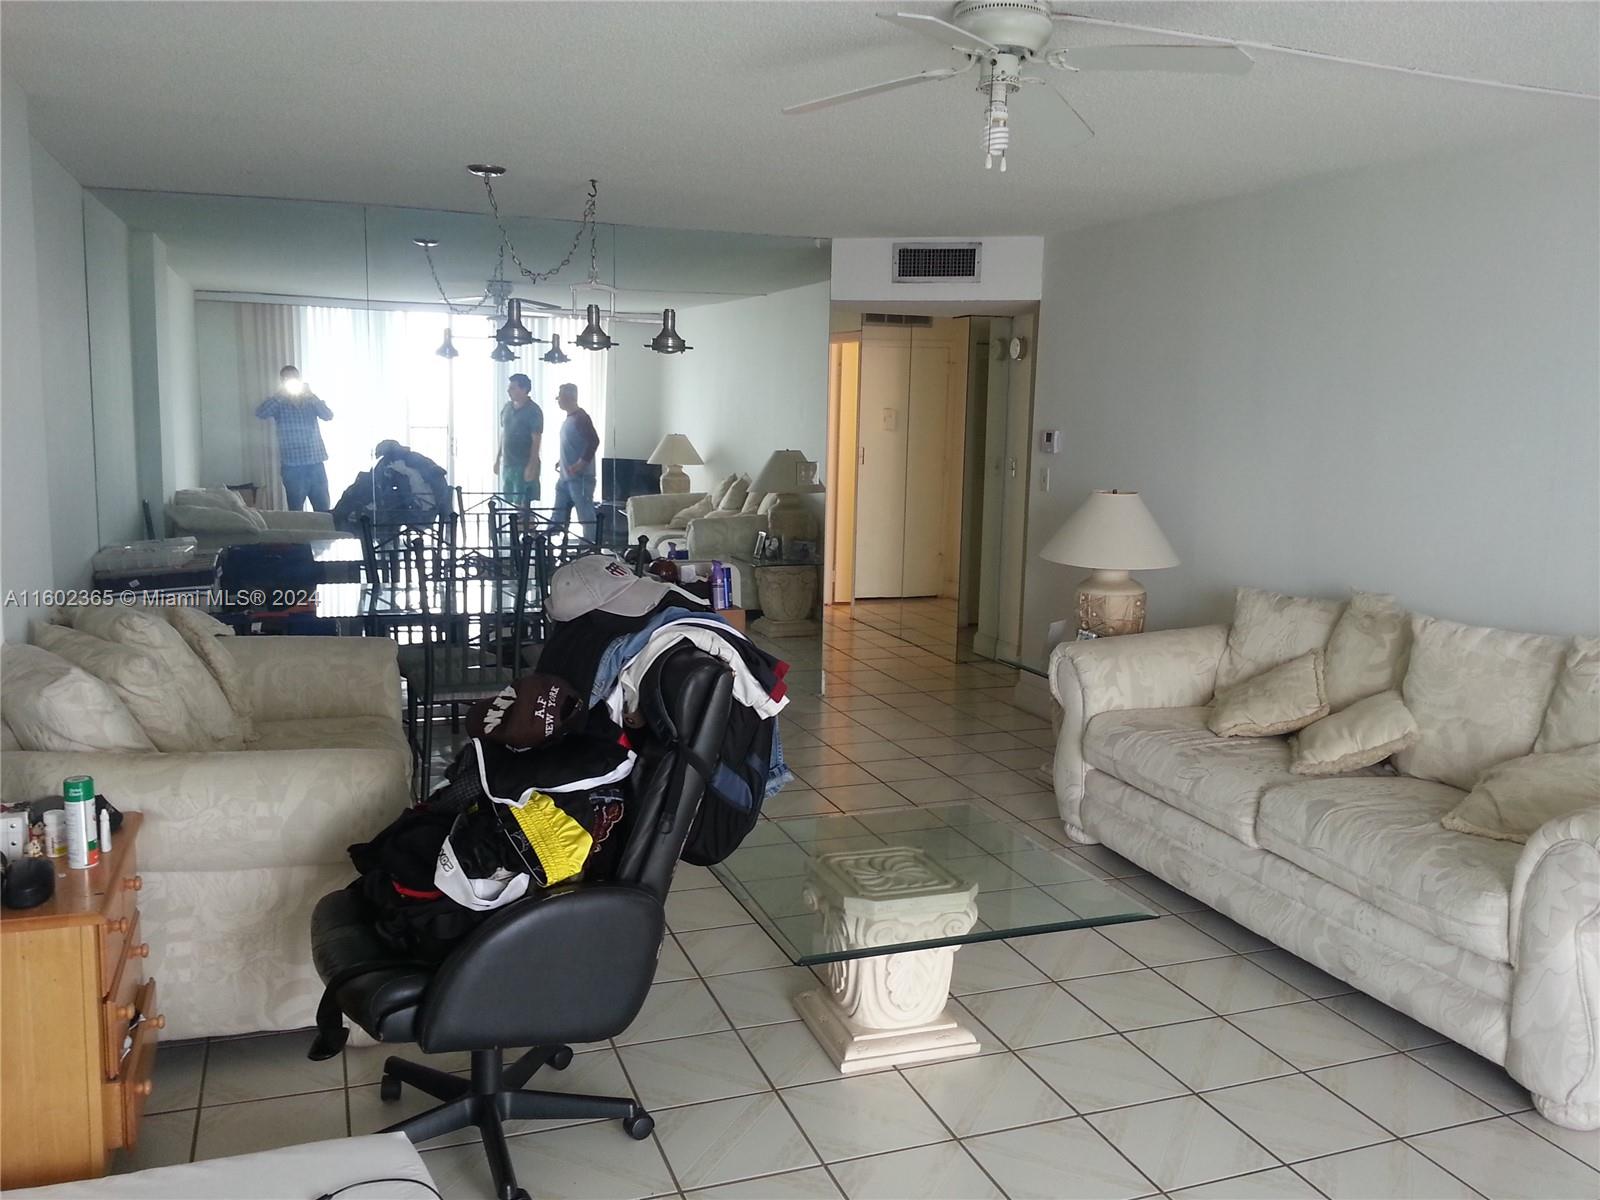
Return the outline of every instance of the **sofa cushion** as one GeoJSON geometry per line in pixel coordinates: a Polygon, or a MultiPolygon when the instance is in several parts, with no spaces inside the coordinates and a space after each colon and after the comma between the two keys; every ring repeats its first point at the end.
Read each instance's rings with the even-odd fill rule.
{"type": "Polygon", "coordinates": [[[715,508],[715,504],[711,496],[704,496],[699,500],[683,508],[674,515],[669,522],[669,528],[676,530],[686,530],[690,521],[709,515],[715,508]]]}
{"type": "Polygon", "coordinates": [[[1566,655],[1533,748],[1536,753],[1554,753],[1600,742],[1600,638],[1575,637],[1566,655]]]}
{"type": "Polygon", "coordinates": [[[1082,741],[1084,759],[1092,766],[1146,792],[1253,847],[1257,846],[1256,807],[1266,787],[1292,780],[1288,744],[1282,737],[1219,739],[1206,726],[1208,707],[1196,707],[1111,711],[1091,718],[1082,741]]]}
{"type": "Polygon", "coordinates": [[[1400,687],[1404,675],[1410,636],[1409,616],[1392,595],[1355,592],[1334,626],[1326,647],[1326,681],[1329,707],[1334,713],[1364,698],[1400,687]]]}
{"type": "Polygon", "coordinates": [[[1218,693],[1268,669],[1312,651],[1325,648],[1343,606],[1340,602],[1324,601],[1242,587],[1237,589],[1234,619],[1218,669],[1216,684],[1218,693]]]}
{"type": "Polygon", "coordinates": [[[1297,775],[1324,775],[1339,774],[1374,765],[1415,743],[1419,735],[1415,720],[1404,706],[1398,691],[1390,690],[1359,700],[1342,711],[1326,717],[1302,729],[1290,742],[1293,759],[1290,769],[1297,775]]]}
{"type": "Polygon", "coordinates": [[[1417,721],[1421,737],[1415,746],[1394,756],[1401,773],[1470,790],[1486,767],[1532,752],[1570,639],[1470,626],[1424,616],[1412,617],[1412,651],[1402,690],[1403,701],[1417,721]]]}
{"type": "Polygon", "coordinates": [[[1554,753],[1529,755],[1490,767],[1461,804],[1442,819],[1446,829],[1524,844],[1545,823],[1587,809],[1600,809],[1600,743],[1554,753]]]}
{"type": "Polygon", "coordinates": [[[717,511],[733,514],[740,513],[751,490],[751,481],[748,475],[740,474],[727,489],[717,504],[717,511]]]}
{"type": "Polygon", "coordinates": [[[1314,650],[1252,677],[1218,694],[1211,707],[1207,726],[1221,737],[1259,737],[1290,733],[1325,717],[1329,711],[1324,680],[1323,651],[1314,650]]]}
{"type": "Polygon", "coordinates": [[[237,720],[240,734],[246,741],[254,736],[253,707],[243,672],[224,643],[219,642],[219,629],[231,636],[235,631],[193,606],[175,605],[171,606],[152,606],[149,610],[166,620],[180,636],[216,681],[237,720]]]}
{"type": "Polygon", "coordinates": [[[55,654],[34,645],[6,644],[0,652],[0,714],[18,749],[63,752],[108,751],[116,752],[153,751],[157,748],[120,699],[104,681],[55,654]]]}
{"type": "Polygon", "coordinates": [[[220,505],[202,504],[181,504],[174,502],[165,507],[176,527],[196,533],[258,533],[268,529],[265,519],[255,510],[240,510],[220,505]]]}
{"type": "Polygon", "coordinates": [[[1401,919],[1433,933],[1444,941],[1497,962],[1509,962],[1509,895],[1520,848],[1516,844],[1445,830],[1439,822],[1464,799],[1461,791],[1442,783],[1395,776],[1368,778],[1348,777],[1306,780],[1269,788],[1261,799],[1258,832],[1261,846],[1401,919]]]}
{"type": "Polygon", "coordinates": [[[410,754],[402,725],[392,718],[375,716],[349,716],[345,717],[262,721],[257,724],[257,736],[250,746],[250,750],[352,749],[393,750],[410,754]]]}

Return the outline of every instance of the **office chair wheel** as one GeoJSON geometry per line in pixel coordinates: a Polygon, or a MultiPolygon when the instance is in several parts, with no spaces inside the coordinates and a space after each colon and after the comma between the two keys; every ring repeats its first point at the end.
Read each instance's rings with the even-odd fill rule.
{"type": "Polygon", "coordinates": [[[380,1100],[391,1103],[399,1100],[401,1095],[401,1079],[384,1073],[380,1081],[380,1100]]]}
{"type": "Polygon", "coordinates": [[[652,1115],[641,1111],[633,1116],[623,1119],[623,1129],[632,1138],[636,1140],[644,1140],[650,1136],[654,1128],[654,1121],[652,1115]]]}
{"type": "Polygon", "coordinates": [[[517,1188],[511,1195],[511,1200],[531,1200],[530,1194],[524,1188],[517,1188]]]}
{"type": "Polygon", "coordinates": [[[547,1064],[557,1071],[563,1071],[569,1066],[573,1058],[573,1052],[570,1046],[563,1045],[556,1048],[547,1060],[547,1064]]]}

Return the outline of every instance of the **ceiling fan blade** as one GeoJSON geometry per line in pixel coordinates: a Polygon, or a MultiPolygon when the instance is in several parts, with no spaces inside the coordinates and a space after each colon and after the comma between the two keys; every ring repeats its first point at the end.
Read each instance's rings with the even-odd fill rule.
{"type": "Polygon", "coordinates": [[[1076,132],[1069,140],[1068,145],[1078,145],[1094,137],[1096,133],[1086,120],[1071,103],[1067,96],[1058,88],[1052,85],[1049,89],[1061,100],[1073,118],[1076,132]]]}
{"type": "Polygon", "coordinates": [[[962,72],[962,68],[940,68],[932,70],[786,107],[782,110],[785,115],[797,115],[908,86],[949,78],[962,72]]]}
{"type": "Polygon", "coordinates": [[[1097,71],[1162,71],[1243,75],[1251,69],[1253,61],[1240,47],[1228,45],[1153,45],[1117,45],[1080,47],[1056,51],[1048,57],[1051,64],[1068,70],[1097,71]]]}
{"type": "Polygon", "coordinates": [[[974,34],[940,18],[925,14],[896,12],[876,14],[879,18],[913,31],[933,38],[944,44],[965,50],[974,50],[991,53],[998,49],[993,44],[974,34]]]}

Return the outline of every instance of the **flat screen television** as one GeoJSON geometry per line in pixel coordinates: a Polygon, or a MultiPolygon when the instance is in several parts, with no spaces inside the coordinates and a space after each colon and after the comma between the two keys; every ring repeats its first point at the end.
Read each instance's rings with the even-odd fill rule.
{"type": "Polygon", "coordinates": [[[621,504],[634,495],[659,493],[662,467],[637,458],[601,458],[601,499],[621,504]]]}

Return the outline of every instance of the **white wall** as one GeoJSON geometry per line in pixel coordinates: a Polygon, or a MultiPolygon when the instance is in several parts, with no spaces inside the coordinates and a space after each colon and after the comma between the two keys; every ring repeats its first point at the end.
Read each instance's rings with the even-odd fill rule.
{"type": "Polygon", "coordinates": [[[654,332],[640,325],[626,324],[607,331],[620,343],[607,353],[607,386],[608,398],[602,455],[608,457],[647,458],[663,434],[665,371],[673,365],[663,361],[664,357],[643,347],[654,332]]]}
{"type": "Polygon", "coordinates": [[[160,366],[164,492],[167,497],[179,489],[195,488],[200,485],[201,441],[201,416],[197,377],[197,354],[194,288],[169,265],[162,282],[166,295],[160,366]]]}
{"type": "MultiPolygon", "coordinates": [[[[0,229],[0,381],[0,531],[0,587],[9,592],[54,586],[48,464],[42,449],[47,445],[46,396],[40,350],[40,320],[31,141],[26,97],[10,78],[0,78],[0,229]]],[[[3,609],[3,634],[8,641],[25,640],[29,606],[8,602],[3,609]]]]}
{"type": "Polygon", "coordinates": [[[960,238],[835,238],[831,245],[832,263],[831,295],[835,302],[907,303],[956,301],[991,303],[1034,301],[1040,299],[1044,240],[1038,237],[960,238]],[[893,245],[900,242],[982,241],[978,279],[938,283],[893,283],[893,245]]]}
{"type": "Polygon", "coordinates": [[[1063,429],[1063,454],[1033,457],[1024,655],[1036,661],[1047,621],[1068,614],[1071,586],[1084,572],[1038,560],[1038,549],[1092,487],[1140,489],[1184,565],[1145,574],[1152,628],[1228,618],[1235,584],[1337,597],[1351,587],[1392,592],[1414,611],[1525,630],[1594,633],[1600,624],[1600,353],[1595,264],[1600,257],[1600,156],[1591,137],[1350,173],[1048,240],[1039,344],[1035,429],[1063,429]],[[1053,468],[1052,491],[1039,490],[1043,467],[1053,468]]]}
{"type": "Polygon", "coordinates": [[[148,502],[160,533],[162,507],[174,491],[199,485],[201,465],[201,418],[199,404],[194,293],[192,287],[168,265],[166,248],[159,236],[142,230],[129,234],[129,295],[136,452],[140,497],[148,502]]]}
{"type": "Polygon", "coordinates": [[[94,458],[99,535],[103,545],[134,540],[144,537],[136,459],[129,290],[128,230],[124,223],[91,193],[82,193],[84,254],[86,263],[89,360],[93,412],[94,458]]]}
{"type": "Polygon", "coordinates": [[[662,361],[663,431],[686,433],[707,465],[687,468],[695,491],[732,472],[759,473],[773,449],[798,448],[824,468],[826,447],[829,285],[822,282],[761,296],[693,309],[692,327],[686,312],[679,315],[679,329],[696,350],[662,361]]]}
{"type": "Polygon", "coordinates": [[[200,300],[194,304],[197,353],[197,387],[200,400],[201,457],[199,471],[202,486],[221,486],[248,480],[251,472],[246,468],[239,410],[246,402],[240,391],[241,353],[236,305],[230,302],[200,300]]]}

